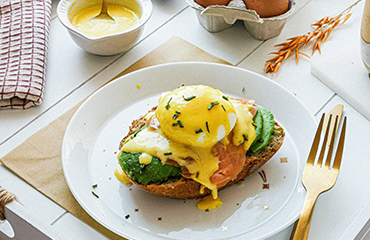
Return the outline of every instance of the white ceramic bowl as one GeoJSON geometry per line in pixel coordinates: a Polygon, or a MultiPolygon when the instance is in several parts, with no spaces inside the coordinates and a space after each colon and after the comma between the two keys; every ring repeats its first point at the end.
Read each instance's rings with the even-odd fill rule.
{"type": "Polygon", "coordinates": [[[60,21],[67,29],[71,37],[75,42],[79,46],[86,51],[98,55],[103,55],[107,56],[125,52],[131,48],[138,40],[141,34],[145,24],[149,19],[152,13],[153,8],[152,5],[151,0],[110,0],[109,3],[116,3],[137,11],[140,17],[139,21],[133,26],[127,30],[106,36],[98,37],[93,37],[86,34],[76,28],[70,21],[70,16],[73,16],[80,9],[103,2],[100,0],[61,0],[58,5],[57,14],[60,21]]]}

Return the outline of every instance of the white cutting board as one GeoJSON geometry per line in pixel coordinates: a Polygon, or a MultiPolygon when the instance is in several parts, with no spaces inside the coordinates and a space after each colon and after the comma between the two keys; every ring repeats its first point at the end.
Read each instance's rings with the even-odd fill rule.
{"type": "Polygon", "coordinates": [[[369,74],[363,64],[361,57],[359,43],[346,49],[340,50],[334,53],[317,58],[312,62],[311,69],[312,74],[321,81],[369,120],[370,120],[370,81],[369,74]]]}

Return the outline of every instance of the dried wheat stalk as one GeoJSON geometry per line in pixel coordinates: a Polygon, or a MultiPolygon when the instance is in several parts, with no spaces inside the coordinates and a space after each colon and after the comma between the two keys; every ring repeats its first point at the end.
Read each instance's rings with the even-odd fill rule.
{"type": "Polygon", "coordinates": [[[282,61],[286,59],[291,55],[295,55],[296,64],[298,64],[300,54],[309,58],[311,57],[299,50],[303,47],[305,47],[312,42],[313,44],[312,56],[317,49],[321,55],[321,48],[322,44],[326,42],[332,31],[335,28],[340,24],[344,24],[348,20],[351,15],[350,10],[357,4],[363,0],[357,0],[356,2],[346,9],[339,14],[334,17],[325,17],[319,20],[313,24],[310,25],[316,29],[303,35],[286,39],[286,42],[278,44],[273,47],[280,47],[279,51],[268,53],[276,55],[272,59],[266,60],[266,64],[264,70],[267,73],[275,73],[280,67],[282,61]]]}

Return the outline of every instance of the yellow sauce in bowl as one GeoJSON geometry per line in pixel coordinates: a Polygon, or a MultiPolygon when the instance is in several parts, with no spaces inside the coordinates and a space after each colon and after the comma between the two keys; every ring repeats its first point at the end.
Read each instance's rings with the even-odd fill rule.
{"type": "Polygon", "coordinates": [[[108,14],[113,17],[114,21],[105,20],[97,19],[92,19],[99,14],[101,9],[101,5],[97,4],[80,10],[74,15],[70,18],[71,22],[76,28],[90,36],[95,37],[100,37],[105,36],[124,31],[132,27],[139,19],[139,15],[135,12],[121,5],[117,4],[108,4],[108,14]]]}

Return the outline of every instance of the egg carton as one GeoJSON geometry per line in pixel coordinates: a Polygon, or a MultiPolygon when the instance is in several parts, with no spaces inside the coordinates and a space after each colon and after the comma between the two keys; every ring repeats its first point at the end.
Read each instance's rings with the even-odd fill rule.
{"type": "Polygon", "coordinates": [[[266,18],[262,18],[253,10],[246,9],[246,6],[242,0],[233,0],[226,6],[215,5],[205,8],[196,3],[194,0],[186,0],[187,4],[194,9],[200,24],[209,32],[218,32],[226,29],[230,27],[238,20],[242,20],[247,31],[255,38],[259,40],[265,40],[279,35],[281,32],[287,20],[293,12],[295,7],[295,0],[290,0],[288,11],[283,14],[277,16],[266,18]]]}

